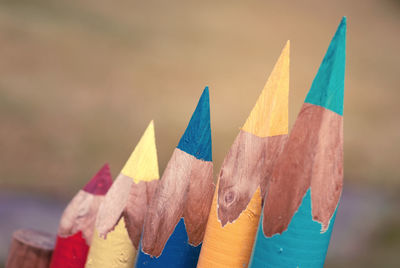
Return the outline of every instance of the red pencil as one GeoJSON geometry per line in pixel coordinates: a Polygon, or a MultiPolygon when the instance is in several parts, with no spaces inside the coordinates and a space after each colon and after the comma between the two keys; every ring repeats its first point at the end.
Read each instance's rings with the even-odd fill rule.
{"type": "Polygon", "coordinates": [[[52,257],[50,268],[84,268],[86,260],[92,236],[96,217],[99,206],[112,183],[112,180],[108,164],[105,164],[91,180],[87,183],[85,187],[76,194],[64,211],[61,219],[57,236],[56,245],[52,257]]]}

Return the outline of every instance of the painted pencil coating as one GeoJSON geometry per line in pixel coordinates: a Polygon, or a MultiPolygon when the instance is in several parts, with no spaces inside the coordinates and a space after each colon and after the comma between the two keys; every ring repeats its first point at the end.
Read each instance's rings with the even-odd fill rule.
{"type": "Polygon", "coordinates": [[[214,195],[213,201],[207,225],[206,234],[204,239],[198,264],[198,267],[246,267],[246,263],[250,256],[251,249],[257,229],[248,227],[253,225],[257,226],[261,212],[261,200],[260,189],[258,188],[251,199],[246,208],[234,222],[234,224],[227,224],[222,229],[221,223],[218,219],[217,210],[217,194],[214,195]],[[249,250],[240,246],[243,245],[248,245],[249,250]]]}
{"type": "Polygon", "coordinates": [[[206,86],[186,130],[168,163],[150,206],[145,220],[140,250],[137,257],[136,267],[180,267],[185,268],[196,267],[201,243],[203,239],[205,228],[214,190],[212,175],[211,134],[210,124],[209,93],[206,86]]]}
{"type": "Polygon", "coordinates": [[[82,189],[83,191],[96,195],[105,195],[108,191],[112,184],[112,182],[110,170],[109,165],[106,163],[98,172],[82,189]]]}
{"type": "Polygon", "coordinates": [[[339,115],[343,115],[344,84],[344,83],[346,52],[346,40],[347,20],[345,16],[341,21],[335,34],[330,44],[316,76],[313,81],[311,88],[306,98],[305,102],[323,107],[339,114],[339,115]]]}
{"type": "Polygon", "coordinates": [[[245,123],[242,130],[253,134],[258,137],[268,137],[280,135],[287,135],[288,131],[288,105],[289,83],[290,46],[290,41],[287,42],[267,81],[265,86],[256,103],[245,123]]]}
{"type": "Polygon", "coordinates": [[[122,217],[118,222],[113,231],[108,233],[106,239],[102,239],[95,229],[95,231],[90,249],[89,255],[85,267],[101,267],[120,268],[127,267],[131,268],[134,264],[134,257],[136,254],[136,250],[133,246],[128,234],[125,224],[124,220],[122,217]]]}
{"type": "Polygon", "coordinates": [[[208,161],[212,161],[212,147],[211,134],[210,117],[209,90],[207,86],[203,92],[199,100],[195,110],[184,133],[179,142],[177,148],[195,157],[200,160],[208,161]]]}
{"type": "Polygon", "coordinates": [[[165,245],[182,217],[184,217],[186,226],[187,235],[189,240],[184,242],[196,246],[201,243],[208,213],[207,197],[213,194],[209,194],[212,185],[208,179],[212,177],[212,162],[199,160],[192,156],[176,148],[167,166],[155,195],[155,201],[151,202],[144,226],[144,232],[142,241],[143,251],[153,256],[159,257],[163,251],[165,245]],[[205,181],[209,184],[199,185],[201,188],[190,190],[192,184],[197,181],[205,181]],[[177,180],[173,185],[171,180],[177,180]],[[162,214],[165,217],[157,217],[162,214]],[[169,204],[172,200],[174,204],[169,204]]]}
{"type": "Polygon", "coordinates": [[[103,199],[105,194],[112,183],[111,175],[108,164],[105,164],[87,184],[84,188],[77,193],[65,209],[61,218],[55,247],[50,266],[51,268],[84,267],[86,260],[90,243],[92,238],[95,221],[99,206],[103,199]]]}
{"type": "Polygon", "coordinates": [[[251,260],[250,267],[323,267],[343,184],[343,106],[346,27],[346,18],[343,18],[334,36],[297,119],[284,150],[276,162],[268,188],[265,200],[263,211],[251,260]]]}
{"type": "Polygon", "coordinates": [[[52,255],[52,261],[50,267],[84,267],[86,262],[87,256],[89,249],[89,247],[85,240],[82,236],[82,232],[81,231],[71,236],[63,237],[57,236],[55,249],[52,255]]]}
{"type": "Polygon", "coordinates": [[[100,206],[95,225],[95,234],[93,237],[93,243],[90,249],[86,267],[132,267],[134,262],[141,234],[145,214],[149,203],[154,194],[155,189],[158,182],[158,164],[153,121],[152,120],[117,178],[105,197],[105,199],[100,206]]]}
{"type": "Polygon", "coordinates": [[[155,138],[154,123],[155,122],[151,121],[148,126],[124,167],[121,171],[121,173],[133,179],[136,184],[142,181],[146,182],[160,179],[159,178],[159,172],[158,165],[157,152],[155,142],[155,138]]]}
{"type": "Polygon", "coordinates": [[[188,241],[189,239],[188,234],[184,220],[184,218],[180,218],[179,222],[175,227],[172,233],[169,237],[164,247],[162,253],[158,257],[154,257],[143,252],[144,251],[139,252],[137,258],[136,267],[147,267],[151,268],[162,267],[196,267],[201,247],[200,245],[195,246],[190,244],[188,241]]]}
{"type": "Polygon", "coordinates": [[[220,171],[217,190],[214,197],[200,256],[198,264],[199,268],[218,267],[247,267],[249,261],[261,211],[262,201],[272,169],[276,160],[276,156],[280,154],[287,139],[288,125],[289,62],[290,42],[288,41],[272,71],[263,90],[242,129],[239,133],[225,158],[220,171]]]}
{"type": "MultiPolygon", "coordinates": [[[[311,195],[309,189],[304,196],[300,206],[294,215],[286,231],[281,234],[276,234],[266,240],[261,227],[261,225],[257,232],[256,242],[249,267],[323,267],[327,251],[332,230],[333,224],[330,224],[328,228],[325,232],[321,233],[321,225],[315,221],[309,221],[312,216],[311,209],[311,195]],[[299,240],[301,240],[301,247],[299,247],[299,240]]],[[[335,220],[336,211],[332,217],[332,222],[335,220]]],[[[260,220],[260,225],[263,220],[263,214],[260,220]]]]}

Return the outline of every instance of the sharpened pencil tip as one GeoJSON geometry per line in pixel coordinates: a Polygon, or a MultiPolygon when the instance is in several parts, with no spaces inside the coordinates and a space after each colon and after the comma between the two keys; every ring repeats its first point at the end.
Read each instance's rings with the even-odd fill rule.
{"type": "Polygon", "coordinates": [[[112,179],[110,169],[108,163],[106,163],[84,187],[85,188],[81,189],[89,193],[97,195],[105,195],[112,184],[112,179]]]}
{"type": "Polygon", "coordinates": [[[187,153],[192,155],[198,159],[208,161],[212,161],[212,145],[211,136],[210,115],[209,90],[208,86],[206,86],[199,100],[196,108],[185,131],[185,132],[181,138],[177,148],[187,153]]]}
{"type": "Polygon", "coordinates": [[[288,105],[289,83],[290,48],[290,41],[287,41],[260,95],[255,105],[245,123],[242,130],[260,137],[266,137],[270,136],[283,135],[288,133],[288,105]]]}
{"type": "Polygon", "coordinates": [[[346,39],[347,18],[343,17],[331,42],[312,84],[309,92],[305,100],[305,102],[326,108],[343,116],[344,81],[345,77],[346,39]]]}
{"type": "Polygon", "coordinates": [[[149,124],[135,148],[125,165],[121,171],[121,173],[133,179],[137,183],[141,181],[149,181],[159,179],[159,174],[157,153],[155,137],[154,123],[152,119],[149,124]]]}

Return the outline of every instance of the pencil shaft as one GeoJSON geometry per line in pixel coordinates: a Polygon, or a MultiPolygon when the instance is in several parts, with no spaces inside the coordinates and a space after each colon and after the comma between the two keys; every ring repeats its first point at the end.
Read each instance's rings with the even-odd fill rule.
{"type": "Polygon", "coordinates": [[[105,199],[100,206],[95,225],[95,232],[86,265],[87,268],[108,267],[131,268],[134,263],[142,230],[144,218],[149,202],[153,196],[159,178],[157,154],[155,139],[154,124],[152,120],[143,134],[141,138],[108,192],[105,197],[105,199]]]}
{"type": "Polygon", "coordinates": [[[141,244],[136,263],[136,268],[149,267],[161,267],[192,268],[196,267],[207,220],[214,190],[212,175],[212,160],[209,98],[208,87],[205,87],[194,112],[185,131],[173,153],[168,163],[153,199],[150,204],[145,220],[141,244]]]}
{"type": "Polygon", "coordinates": [[[74,197],[63,212],[60,223],[55,247],[49,268],[83,268],[86,261],[89,247],[92,237],[96,218],[100,204],[103,200],[105,195],[112,183],[110,171],[108,164],[105,164],[95,175],[74,197]]]}
{"type": "Polygon", "coordinates": [[[218,180],[218,188],[215,194],[199,259],[198,268],[219,267],[239,268],[247,267],[250,257],[261,211],[262,197],[266,191],[271,172],[277,157],[281,152],[287,139],[288,125],[289,62],[289,54],[290,42],[288,41],[281,53],[254,107],[226,156],[222,165],[218,180]]]}
{"type": "Polygon", "coordinates": [[[295,123],[285,147],[278,159],[273,170],[265,199],[262,215],[250,264],[250,268],[273,267],[323,267],[342,189],[343,181],[343,107],[346,32],[346,18],[343,18],[332,40],[295,123]]]}

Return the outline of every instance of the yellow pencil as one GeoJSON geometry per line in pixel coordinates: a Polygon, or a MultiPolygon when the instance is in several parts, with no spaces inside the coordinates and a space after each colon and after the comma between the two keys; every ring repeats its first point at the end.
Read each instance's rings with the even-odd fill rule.
{"type": "Polygon", "coordinates": [[[112,267],[129,268],[133,267],[134,262],[141,234],[144,218],[149,202],[153,196],[158,182],[159,176],[158,164],[153,121],[151,121],[139,142],[125,165],[106,195],[104,200],[100,206],[95,225],[95,231],[85,267],[91,268],[104,267],[112,267]]]}
{"type": "Polygon", "coordinates": [[[265,193],[269,177],[276,159],[282,150],[287,139],[288,127],[289,60],[289,53],[290,45],[288,41],[251,113],[224,160],[219,174],[218,189],[215,194],[197,267],[203,268],[216,267],[242,268],[248,265],[261,212],[262,200],[261,196],[265,193]]]}

